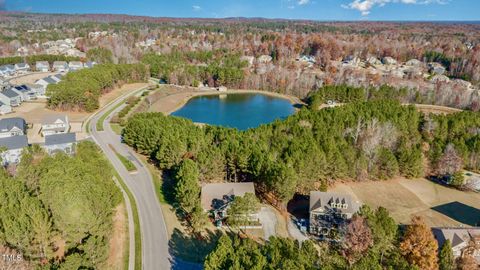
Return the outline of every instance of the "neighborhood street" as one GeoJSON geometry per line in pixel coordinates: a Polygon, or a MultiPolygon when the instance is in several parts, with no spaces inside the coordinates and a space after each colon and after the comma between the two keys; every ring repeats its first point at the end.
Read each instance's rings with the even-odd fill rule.
{"type": "MultiPolygon", "coordinates": [[[[154,269],[170,269],[172,261],[169,251],[168,243],[169,241],[165,223],[163,217],[162,211],[155,193],[151,175],[147,168],[136,158],[128,147],[121,143],[121,137],[113,132],[108,123],[111,115],[122,108],[121,105],[109,115],[104,123],[104,131],[96,131],[96,125],[102,115],[130,96],[144,89],[140,89],[118,99],[104,108],[92,117],[87,128],[90,129],[93,140],[98,144],[121,177],[131,192],[137,204],[142,240],[142,268],[147,270],[154,269]],[[138,171],[134,174],[129,173],[117,157],[112,147],[120,154],[130,159],[134,163],[138,171]]],[[[130,260],[132,260],[132,251],[130,251],[130,260]]]]}

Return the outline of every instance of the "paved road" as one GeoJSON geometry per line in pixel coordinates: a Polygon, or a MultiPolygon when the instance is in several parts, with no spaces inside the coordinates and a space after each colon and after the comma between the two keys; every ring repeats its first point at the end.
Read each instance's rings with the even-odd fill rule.
{"type": "MultiPolygon", "coordinates": [[[[133,195],[136,202],[139,216],[142,241],[142,269],[148,270],[171,269],[172,259],[169,253],[168,236],[161,208],[157,199],[151,175],[147,168],[137,159],[126,145],[122,144],[120,136],[114,133],[111,129],[108,123],[110,118],[113,113],[107,118],[104,124],[104,131],[96,131],[96,125],[99,119],[103,114],[135,93],[141,90],[123,96],[112,103],[108,105],[92,117],[89,126],[92,138],[98,144],[119,174],[133,195]],[[112,147],[120,154],[130,159],[135,165],[138,171],[134,174],[129,173],[118,159],[112,147]]],[[[121,106],[113,112],[120,110],[121,106]]]]}

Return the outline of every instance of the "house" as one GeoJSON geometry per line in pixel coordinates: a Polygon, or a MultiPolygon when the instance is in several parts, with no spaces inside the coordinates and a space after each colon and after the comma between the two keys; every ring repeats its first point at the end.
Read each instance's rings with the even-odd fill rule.
{"type": "Polygon", "coordinates": [[[202,187],[201,196],[201,204],[204,211],[210,212],[216,222],[220,222],[227,217],[227,210],[230,204],[236,196],[243,196],[247,193],[251,193],[255,194],[255,190],[254,185],[251,181],[247,183],[222,183],[206,184],[202,187]]]}
{"type": "Polygon", "coordinates": [[[342,59],[342,64],[345,66],[354,66],[352,67],[362,66],[362,61],[358,57],[351,55],[348,56],[342,59]]]}
{"type": "Polygon", "coordinates": [[[28,140],[26,135],[21,135],[19,136],[14,136],[10,137],[0,138],[0,149],[1,165],[6,166],[12,164],[16,164],[20,162],[21,157],[23,149],[28,146],[28,140]]]}
{"type": "Polygon", "coordinates": [[[36,81],[35,84],[40,86],[42,89],[39,91],[37,91],[37,96],[42,97],[46,97],[45,94],[46,94],[46,90],[49,84],[57,84],[58,82],[57,77],[51,76],[47,76],[49,77],[46,77],[36,81]]]}
{"type": "Polygon", "coordinates": [[[51,155],[59,152],[63,152],[67,154],[73,154],[74,152],[74,147],[76,143],[76,134],[74,133],[59,133],[61,134],[56,134],[45,136],[45,143],[44,147],[47,152],[47,153],[51,155]]]}
{"type": "Polygon", "coordinates": [[[0,66],[0,76],[4,76],[2,77],[8,76],[8,70],[6,66],[0,66]]]}
{"type": "Polygon", "coordinates": [[[93,68],[96,64],[97,66],[97,63],[93,61],[89,61],[85,63],[84,66],[86,68],[93,68]]]}
{"type": "Polygon", "coordinates": [[[301,55],[301,56],[297,58],[297,62],[298,61],[306,63],[315,64],[316,62],[316,60],[314,56],[308,55],[301,55]]]}
{"type": "Polygon", "coordinates": [[[79,70],[84,68],[84,66],[82,62],[78,61],[70,61],[68,65],[69,71],[74,71],[79,70]]]}
{"type": "Polygon", "coordinates": [[[53,70],[57,71],[58,72],[64,72],[68,71],[68,66],[67,62],[63,61],[55,61],[53,64],[53,70]]]}
{"type": "Polygon", "coordinates": [[[377,58],[372,56],[367,58],[367,63],[373,66],[377,66],[382,65],[382,62],[377,58]]]}
{"type": "Polygon", "coordinates": [[[467,255],[469,255],[476,259],[477,263],[480,264],[480,227],[476,227],[468,228],[458,227],[460,228],[432,228],[432,232],[434,235],[438,243],[439,249],[441,249],[446,240],[449,240],[452,246],[452,251],[455,258],[461,257],[467,255]]]}
{"type": "Polygon", "coordinates": [[[12,87],[12,91],[13,90],[20,94],[22,101],[29,101],[37,99],[37,92],[26,85],[25,84],[23,85],[19,85],[12,87]]]}
{"type": "Polygon", "coordinates": [[[352,218],[353,214],[357,212],[359,208],[359,203],[353,201],[349,195],[326,192],[312,191],[310,194],[310,205],[309,209],[310,217],[309,233],[322,239],[327,239],[337,241],[341,239],[346,226],[349,220],[352,218]]]}
{"type": "Polygon", "coordinates": [[[258,57],[257,61],[260,63],[267,64],[265,63],[270,63],[272,61],[272,57],[268,55],[260,55],[262,56],[258,57]]]}
{"type": "Polygon", "coordinates": [[[56,83],[60,82],[63,76],[63,74],[58,74],[50,76],[52,79],[56,81],[56,83]]]}
{"type": "Polygon", "coordinates": [[[68,132],[70,127],[67,115],[52,115],[47,117],[43,120],[42,125],[41,132],[43,136],[47,136],[49,135],[62,133],[66,133],[68,132]]]}
{"type": "Polygon", "coordinates": [[[41,72],[48,72],[50,70],[50,66],[48,62],[46,61],[37,61],[35,67],[36,71],[41,72]]]}
{"type": "Polygon", "coordinates": [[[5,65],[5,66],[7,73],[7,75],[11,76],[15,74],[16,73],[15,66],[11,64],[9,64],[5,65]]]}
{"type": "Polygon", "coordinates": [[[16,136],[26,135],[26,125],[27,127],[25,120],[22,118],[14,117],[12,118],[8,118],[0,119],[0,138],[2,138],[16,136]]]}
{"type": "Polygon", "coordinates": [[[12,112],[12,110],[11,106],[4,103],[0,101],[0,115],[4,115],[12,112]]]}
{"type": "Polygon", "coordinates": [[[8,88],[1,92],[0,93],[0,101],[12,107],[15,107],[20,105],[22,101],[21,96],[18,92],[11,89],[13,88],[8,88]]]}
{"type": "Polygon", "coordinates": [[[28,72],[29,70],[30,72],[30,67],[28,63],[18,63],[14,65],[15,71],[19,74],[24,74],[28,72]]]}
{"type": "Polygon", "coordinates": [[[43,86],[38,84],[27,84],[29,83],[25,84],[30,90],[31,92],[35,93],[35,97],[34,99],[38,98],[38,96],[44,96],[45,94],[45,92],[43,86]]]}
{"type": "Polygon", "coordinates": [[[420,61],[416,59],[412,59],[408,60],[405,64],[406,66],[413,67],[419,67],[423,65],[424,64],[420,61]]]}

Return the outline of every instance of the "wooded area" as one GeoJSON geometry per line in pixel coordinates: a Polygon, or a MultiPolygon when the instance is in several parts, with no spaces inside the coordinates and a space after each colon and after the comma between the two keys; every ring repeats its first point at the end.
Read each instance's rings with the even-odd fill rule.
{"type": "Polygon", "coordinates": [[[32,146],[25,151],[15,177],[10,177],[3,169],[0,174],[0,246],[8,246],[21,253],[24,259],[35,265],[51,269],[95,269],[102,268],[108,255],[109,248],[108,244],[112,229],[112,218],[113,210],[122,200],[121,193],[112,180],[113,174],[108,163],[98,149],[91,141],[77,144],[76,154],[73,158],[60,153],[50,158],[39,146],[32,146]]]}
{"type": "Polygon", "coordinates": [[[58,84],[49,84],[47,89],[48,101],[48,106],[54,109],[91,112],[99,108],[99,97],[115,88],[127,83],[144,82],[148,79],[148,69],[142,64],[121,64],[117,65],[111,64],[97,65],[90,69],[84,69],[74,72],[67,73],[58,84]]]}

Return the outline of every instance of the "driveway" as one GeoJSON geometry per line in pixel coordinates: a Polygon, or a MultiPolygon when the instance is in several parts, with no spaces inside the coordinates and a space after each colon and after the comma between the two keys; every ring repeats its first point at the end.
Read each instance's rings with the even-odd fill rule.
{"type": "Polygon", "coordinates": [[[308,237],[303,234],[299,229],[292,219],[293,218],[289,218],[287,224],[288,231],[291,237],[299,241],[300,242],[304,242],[302,241],[308,240],[308,237]]]}
{"type": "Polygon", "coordinates": [[[264,233],[264,237],[267,241],[270,237],[271,236],[275,236],[276,234],[277,218],[275,214],[271,208],[267,207],[262,207],[260,211],[258,216],[263,228],[264,233]]]}

